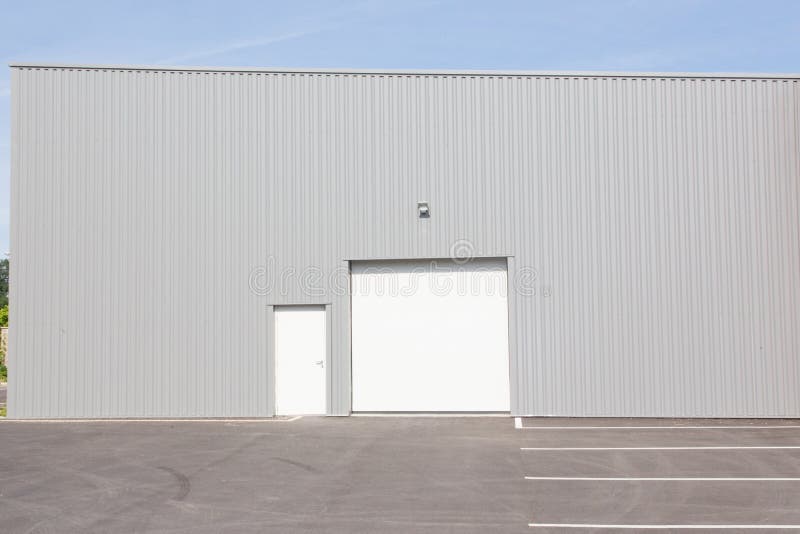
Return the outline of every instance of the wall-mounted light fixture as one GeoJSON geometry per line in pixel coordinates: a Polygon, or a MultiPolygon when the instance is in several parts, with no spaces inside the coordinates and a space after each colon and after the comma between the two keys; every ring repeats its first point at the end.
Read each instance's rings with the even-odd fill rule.
{"type": "Polygon", "coordinates": [[[418,201],[417,203],[418,215],[420,219],[425,219],[430,218],[430,213],[429,206],[427,201],[418,201]]]}

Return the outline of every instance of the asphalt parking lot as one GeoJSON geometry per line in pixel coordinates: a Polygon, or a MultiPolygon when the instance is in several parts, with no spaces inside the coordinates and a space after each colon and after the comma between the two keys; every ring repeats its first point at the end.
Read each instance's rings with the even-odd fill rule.
{"type": "Polygon", "coordinates": [[[482,418],[308,417],[290,421],[238,422],[0,422],[0,529],[5,532],[576,532],[713,530],[713,526],[744,532],[800,530],[800,421],[726,421],[521,419],[518,424],[508,417],[482,418]]]}

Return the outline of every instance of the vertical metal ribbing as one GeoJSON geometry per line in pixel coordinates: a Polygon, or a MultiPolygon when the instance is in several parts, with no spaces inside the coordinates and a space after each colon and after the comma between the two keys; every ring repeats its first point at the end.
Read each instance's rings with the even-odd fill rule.
{"type": "Polygon", "coordinates": [[[269,416],[275,411],[271,304],[327,304],[330,324],[329,413],[346,415],[350,409],[350,295],[335,294],[329,278],[350,259],[447,257],[454,240],[467,240],[481,256],[509,256],[509,287],[522,268],[535,272],[533,292],[509,297],[512,408],[519,414],[591,416],[800,416],[797,318],[800,308],[800,185],[800,92],[797,79],[623,76],[395,74],[220,72],[13,67],[12,71],[12,314],[9,413],[12,417],[269,416]],[[295,272],[268,295],[256,295],[247,284],[252,269],[268,266],[274,276],[295,272]],[[413,214],[416,200],[431,201],[432,219],[422,224],[413,214]],[[311,266],[322,274],[316,291],[309,291],[301,276],[311,266]]]}

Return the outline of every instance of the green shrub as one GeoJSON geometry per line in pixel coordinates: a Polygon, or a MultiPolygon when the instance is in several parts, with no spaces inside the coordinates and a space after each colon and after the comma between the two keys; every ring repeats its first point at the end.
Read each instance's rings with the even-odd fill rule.
{"type": "Polygon", "coordinates": [[[7,380],[7,368],[5,364],[0,364],[0,382],[6,382],[7,380]]]}
{"type": "Polygon", "coordinates": [[[8,327],[9,310],[8,306],[7,304],[0,308],[0,327],[8,327]]]}

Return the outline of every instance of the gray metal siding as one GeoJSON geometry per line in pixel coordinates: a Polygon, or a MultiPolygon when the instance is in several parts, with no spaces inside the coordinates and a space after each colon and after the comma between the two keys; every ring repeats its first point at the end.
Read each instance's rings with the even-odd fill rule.
{"type": "Polygon", "coordinates": [[[330,304],[331,344],[329,410],[333,415],[350,412],[349,297],[329,284],[354,259],[449,257],[454,241],[468,240],[477,256],[511,256],[509,282],[535,281],[510,297],[513,414],[597,416],[800,416],[800,210],[800,90],[796,79],[593,76],[219,72],[17,67],[12,70],[12,307],[9,412],[12,417],[259,416],[272,415],[270,304],[330,304]],[[254,270],[267,265],[271,273],[297,273],[264,295],[255,293],[248,282],[254,270]],[[432,219],[420,222],[414,210],[417,200],[430,201],[432,219]],[[310,292],[299,274],[318,267],[319,280],[310,292]]]}

